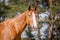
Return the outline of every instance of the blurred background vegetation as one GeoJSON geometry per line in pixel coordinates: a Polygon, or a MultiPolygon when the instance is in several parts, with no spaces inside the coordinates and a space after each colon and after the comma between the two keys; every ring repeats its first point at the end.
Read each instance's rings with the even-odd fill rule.
{"type": "MultiPolygon", "coordinates": [[[[38,5],[37,12],[38,12],[38,16],[39,14],[44,13],[45,14],[45,12],[48,12],[47,16],[48,15],[48,18],[45,17],[45,19],[43,19],[44,21],[41,20],[39,21],[40,28],[44,22],[45,24],[48,23],[50,25],[49,21],[51,20],[51,18],[50,15],[48,15],[48,14],[50,14],[49,8],[50,8],[50,3],[49,3],[49,0],[0,0],[0,22],[4,21],[7,18],[8,19],[18,15],[19,14],[23,12],[26,11],[29,5],[29,3],[33,7],[35,3],[33,2],[36,1],[37,4],[38,5]]],[[[52,37],[53,40],[60,40],[60,0],[52,0],[52,8],[51,8],[52,9],[52,14],[54,18],[54,23],[53,24],[56,25],[54,26],[55,28],[54,28],[54,32],[52,33],[53,34],[52,36],[54,37],[52,37]],[[56,34],[53,33],[56,32],[56,34]],[[55,26],[56,26],[56,27],[55,26]]],[[[35,40],[35,39],[31,39],[31,37],[35,37],[31,34],[31,29],[30,28],[28,28],[30,30],[26,31],[26,34],[28,35],[28,38],[26,38],[26,40],[35,40]]],[[[47,38],[46,39],[41,39],[41,40],[47,40],[47,38]]],[[[48,31],[47,31],[48,29],[46,30],[46,33],[48,33],[48,31]]],[[[23,40],[25,40],[24,38],[23,40]]],[[[40,18],[41,18],[41,15],[40,18]]],[[[47,34],[48,35],[48,34],[47,34]]],[[[41,36],[41,35],[40,36],[41,36]]],[[[47,37],[47,36],[46,36],[47,37]]]]}

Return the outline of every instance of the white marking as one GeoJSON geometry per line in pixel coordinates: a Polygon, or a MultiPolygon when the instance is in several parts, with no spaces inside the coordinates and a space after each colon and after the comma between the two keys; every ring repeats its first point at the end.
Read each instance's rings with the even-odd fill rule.
{"type": "Polygon", "coordinates": [[[34,12],[32,12],[33,24],[34,28],[37,28],[36,18],[34,12]]]}

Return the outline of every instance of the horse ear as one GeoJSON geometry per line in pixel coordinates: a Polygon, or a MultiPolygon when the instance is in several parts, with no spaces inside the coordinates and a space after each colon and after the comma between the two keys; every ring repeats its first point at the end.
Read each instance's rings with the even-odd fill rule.
{"type": "Polygon", "coordinates": [[[31,6],[29,4],[28,10],[30,11],[31,10],[31,6]]]}
{"type": "Polygon", "coordinates": [[[34,9],[36,12],[37,8],[37,4],[35,4],[34,9]]]}

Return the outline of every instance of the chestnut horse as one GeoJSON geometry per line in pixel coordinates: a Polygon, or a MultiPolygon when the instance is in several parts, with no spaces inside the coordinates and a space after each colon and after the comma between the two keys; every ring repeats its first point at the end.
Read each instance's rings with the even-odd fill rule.
{"type": "Polygon", "coordinates": [[[17,17],[6,20],[5,21],[0,23],[0,40],[21,40],[21,33],[23,32],[27,25],[29,25],[33,28],[36,29],[37,28],[36,19],[36,13],[35,15],[36,11],[36,7],[33,9],[32,10],[30,5],[28,9],[28,10],[18,16],[17,17]]]}

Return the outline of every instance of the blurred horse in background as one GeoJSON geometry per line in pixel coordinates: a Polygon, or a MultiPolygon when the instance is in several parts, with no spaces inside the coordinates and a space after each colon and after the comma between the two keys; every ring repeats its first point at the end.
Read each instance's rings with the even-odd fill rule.
{"type": "Polygon", "coordinates": [[[31,9],[31,6],[29,6],[27,11],[26,11],[18,16],[17,17],[6,20],[5,21],[0,23],[0,40],[21,40],[21,33],[23,32],[27,25],[30,25],[32,28],[37,29],[36,18],[36,7],[33,8],[35,9],[31,9]]]}

